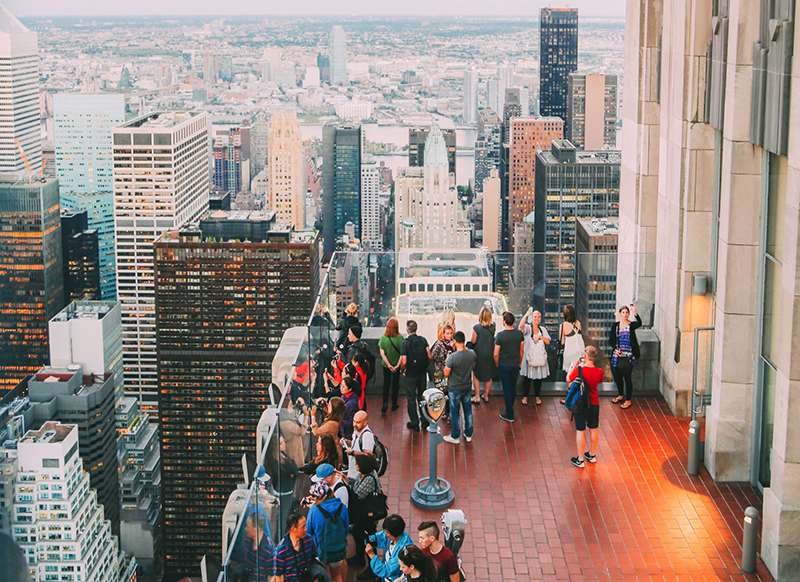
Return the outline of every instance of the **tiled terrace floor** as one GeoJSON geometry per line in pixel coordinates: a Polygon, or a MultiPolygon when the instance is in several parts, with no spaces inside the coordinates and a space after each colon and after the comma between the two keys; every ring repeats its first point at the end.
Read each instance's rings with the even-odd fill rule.
{"type": "MultiPolygon", "coordinates": [[[[773,580],[759,559],[757,574],[745,575],[740,568],[743,511],[749,504],[761,509],[760,501],[749,484],[716,484],[704,470],[695,478],[685,472],[687,420],[674,418],[661,398],[639,398],[629,410],[620,410],[606,398],[602,398],[598,463],[581,470],[568,463],[574,448],[574,433],[567,414],[556,398],[546,398],[543,407],[517,405],[517,420],[512,426],[498,419],[501,397],[476,407],[474,441],[455,446],[443,442],[439,449],[439,473],[452,483],[457,497],[453,507],[465,510],[469,523],[462,556],[469,581],[566,580],[578,581],[773,580]]],[[[382,418],[379,399],[370,398],[370,426],[389,448],[391,465],[382,482],[389,497],[390,511],[403,515],[416,541],[416,525],[424,519],[438,519],[442,512],[425,512],[412,505],[409,494],[415,480],[428,474],[428,438],[425,432],[413,434],[405,428],[405,407],[382,418]]]]}

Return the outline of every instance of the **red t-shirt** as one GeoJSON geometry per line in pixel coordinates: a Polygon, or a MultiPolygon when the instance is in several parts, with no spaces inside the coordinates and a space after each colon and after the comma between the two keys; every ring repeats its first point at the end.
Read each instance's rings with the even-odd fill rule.
{"type": "MultiPolygon", "coordinates": [[[[590,405],[599,405],[599,398],[598,387],[604,378],[604,373],[602,369],[596,366],[590,367],[583,365],[583,378],[586,384],[589,388],[589,395],[590,405]]],[[[570,384],[577,376],[579,366],[575,366],[566,381],[570,384]]]]}
{"type": "Polygon", "coordinates": [[[421,551],[426,555],[430,556],[436,564],[438,572],[438,579],[442,582],[449,582],[451,574],[456,574],[459,570],[457,558],[454,555],[448,548],[443,547],[438,554],[432,554],[430,548],[425,548],[421,551]]]}

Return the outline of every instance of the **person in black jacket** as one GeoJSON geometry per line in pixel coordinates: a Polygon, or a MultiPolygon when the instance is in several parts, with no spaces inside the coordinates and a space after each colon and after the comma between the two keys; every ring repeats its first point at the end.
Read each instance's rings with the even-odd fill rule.
{"type": "Polygon", "coordinates": [[[612,325],[609,335],[609,345],[613,347],[613,353],[611,361],[612,374],[619,393],[611,402],[622,403],[621,408],[626,409],[630,407],[633,387],[632,380],[632,374],[633,366],[637,365],[641,353],[635,331],[642,326],[642,321],[635,307],[632,303],[630,306],[621,306],[618,311],[619,320],[612,325]],[[630,320],[631,311],[635,318],[634,322],[630,320]]]}

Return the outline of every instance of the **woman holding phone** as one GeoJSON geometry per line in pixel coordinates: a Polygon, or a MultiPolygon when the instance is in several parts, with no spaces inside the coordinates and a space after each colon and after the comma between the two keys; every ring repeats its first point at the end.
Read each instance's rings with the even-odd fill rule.
{"type": "Polygon", "coordinates": [[[633,304],[620,307],[617,313],[618,319],[611,327],[608,339],[609,345],[613,347],[613,353],[611,361],[611,371],[618,390],[618,396],[613,399],[614,403],[622,403],[620,407],[627,410],[632,404],[631,400],[633,387],[632,378],[633,366],[637,365],[641,353],[635,331],[642,326],[642,321],[635,307],[633,304]],[[635,319],[631,322],[630,317],[632,312],[635,319]]]}

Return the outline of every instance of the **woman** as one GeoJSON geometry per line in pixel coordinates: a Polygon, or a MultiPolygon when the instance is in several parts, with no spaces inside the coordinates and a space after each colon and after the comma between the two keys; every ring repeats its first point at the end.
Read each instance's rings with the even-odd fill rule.
{"type": "Polygon", "coordinates": [[[403,575],[394,582],[400,581],[407,582],[413,580],[418,580],[421,582],[437,582],[438,578],[438,572],[435,564],[433,560],[430,556],[426,556],[418,547],[411,545],[402,549],[399,554],[399,566],[403,575]]]}
{"type": "Polygon", "coordinates": [[[398,399],[400,375],[399,365],[400,351],[403,338],[399,331],[399,323],[397,319],[393,317],[389,319],[386,325],[385,331],[378,344],[383,367],[383,402],[381,413],[384,414],[387,412],[389,395],[391,387],[392,411],[399,409],[398,399]]]}
{"type": "Polygon", "coordinates": [[[549,368],[546,347],[551,342],[549,334],[545,328],[541,326],[542,314],[531,307],[521,320],[519,327],[525,338],[525,356],[522,360],[521,369],[521,374],[523,378],[523,397],[521,403],[527,406],[531,383],[533,382],[535,402],[537,406],[543,404],[540,397],[542,381],[549,376],[549,368]],[[531,323],[527,324],[530,318],[531,323]]]}
{"type": "Polygon", "coordinates": [[[472,399],[473,403],[477,404],[481,403],[480,385],[482,381],[485,385],[485,392],[483,399],[487,404],[495,367],[494,362],[494,347],[496,327],[490,310],[485,305],[479,313],[478,322],[474,327],[471,341],[472,347],[477,356],[477,360],[474,371],[473,379],[475,395],[472,399]]]}
{"type": "MultiPolygon", "coordinates": [[[[564,320],[559,327],[559,345],[563,348],[562,356],[563,360],[562,367],[563,371],[568,374],[574,361],[579,360],[583,355],[585,347],[584,341],[582,335],[582,328],[581,323],[577,320],[575,307],[571,304],[567,304],[564,308],[562,313],[564,320]]],[[[565,398],[561,398],[561,403],[565,402],[565,398]]]]}
{"type": "Polygon", "coordinates": [[[317,401],[317,406],[326,414],[322,424],[318,426],[316,415],[312,416],[311,423],[312,434],[318,437],[325,435],[330,435],[334,440],[338,454],[336,467],[341,467],[342,463],[342,451],[339,439],[339,433],[341,424],[345,411],[345,404],[341,397],[335,397],[328,401],[321,399],[317,401]]]}
{"type": "Polygon", "coordinates": [[[348,332],[351,327],[361,325],[358,318],[358,306],[354,303],[350,303],[345,309],[345,315],[344,319],[339,321],[336,329],[340,331],[340,334],[336,342],[336,350],[341,353],[345,353],[348,343],[348,332]]]}
{"type": "Polygon", "coordinates": [[[616,403],[622,402],[620,408],[627,409],[632,405],[631,399],[633,386],[632,381],[632,374],[633,366],[637,365],[640,357],[640,350],[635,330],[642,326],[642,321],[635,306],[631,303],[630,308],[626,306],[620,307],[618,311],[619,320],[612,325],[609,335],[609,345],[614,347],[611,363],[611,371],[619,393],[611,402],[616,403]],[[631,309],[636,321],[630,321],[631,309]]]}
{"type": "Polygon", "coordinates": [[[442,321],[438,324],[437,329],[437,340],[442,339],[445,327],[449,326],[453,329],[453,333],[455,333],[455,315],[454,310],[448,309],[443,312],[442,321]]]}
{"type": "Polygon", "coordinates": [[[359,406],[360,410],[365,410],[365,395],[367,380],[367,376],[366,372],[367,366],[366,359],[361,354],[354,354],[351,360],[350,365],[345,368],[345,376],[350,377],[356,380],[360,386],[359,395],[359,406]]]}
{"type": "Polygon", "coordinates": [[[354,556],[346,560],[350,566],[363,567],[365,564],[365,543],[370,535],[375,534],[377,520],[363,510],[358,502],[363,502],[367,497],[376,493],[383,493],[377,472],[378,464],[373,454],[365,453],[355,453],[354,458],[359,475],[351,486],[356,498],[351,501],[351,521],[354,527],[352,528],[356,552],[354,556]]]}
{"type": "Polygon", "coordinates": [[[269,442],[266,457],[266,464],[265,469],[270,478],[271,493],[279,500],[280,511],[277,526],[279,539],[284,534],[283,527],[289,514],[293,511],[295,486],[299,473],[298,466],[286,452],[286,443],[283,436],[278,437],[274,436],[269,442]]]}
{"type": "Polygon", "coordinates": [[[455,343],[453,339],[454,329],[451,325],[447,324],[443,326],[441,338],[436,341],[431,348],[431,354],[434,366],[434,386],[446,393],[448,385],[448,380],[444,374],[445,363],[448,356],[455,351],[455,343]]]}
{"type": "Polygon", "coordinates": [[[352,440],[353,430],[353,422],[355,414],[361,409],[359,403],[360,398],[362,394],[360,386],[355,378],[345,377],[341,385],[341,390],[342,398],[345,404],[345,411],[340,426],[339,436],[347,440],[352,440]]]}
{"type": "Polygon", "coordinates": [[[316,456],[308,463],[303,466],[300,470],[307,475],[314,475],[318,466],[322,464],[329,464],[335,467],[339,461],[339,457],[337,453],[336,443],[332,436],[327,434],[322,436],[317,440],[316,447],[316,456]]]}

